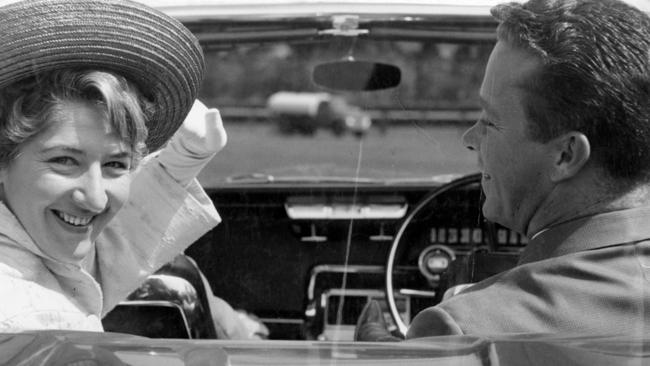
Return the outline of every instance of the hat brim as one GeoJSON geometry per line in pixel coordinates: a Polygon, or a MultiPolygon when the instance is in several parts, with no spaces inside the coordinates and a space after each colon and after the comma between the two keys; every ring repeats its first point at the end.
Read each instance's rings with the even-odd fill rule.
{"type": "Polygon", "coordinates": [[[125,0],[26,0],[0,7],[0,88],[31,76],[63,68],[92,68],[112,71],[125,77],[137,85],[141,91],[155,106],[154,114],[147,124],[149,134],[146,143],[149,150],[154,151],[160,148],[180,126],[197,96],[203,78],[204,64],[203,54],[197,39],[188,29],[175,19],[145,5],[125,0]]]}

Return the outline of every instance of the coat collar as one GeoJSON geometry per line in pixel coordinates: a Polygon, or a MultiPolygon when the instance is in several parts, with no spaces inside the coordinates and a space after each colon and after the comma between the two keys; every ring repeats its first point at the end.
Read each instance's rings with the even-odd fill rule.
{"type": "Polygon", "coordinates": [[[27,250],[40,257],[45,257],[45,255],[34,242],[14,215],[3,202],[0,201],[0,234],[8,239],[6,241],[27,250]]]}
{"type": "Polygon", "coordinates": [[[650,206],[608,212],[575,219],[549,227],[538,234],[530,241],[520,258],[519,265],[572,253],[650,239],[650,206]]]}
{"type": "MultiPolygon", "coordinates": [[[[83,267],[88,267],[81,263],[66,263],[55,259],[44,253],[32,239],[16,217],[2,201],[0,201],[0,236],[4,236],[7,240],[5,240],[6,243],[10,243],[20,248],[28,251],[44,260],[49,265],[54,265],[58,267],[63,267],[77,270],[83,267]]],[[[94,248],[88,256],[94,258],[94,248]]]]}
{"type": "Polygon", "coordinates": [[[90,314],[101,314],[103,298],[99,284],[89,272],[92,268],[88,266],[95,257],[94,247],[89,256],[87,263],[67,263],[56,260],[46,255],[34,242],[15,216],[4,203],[0,202],[0,236],[5,240],[0,240],[2,244],[16,249],[23,254],[13,253],[11,258],[4,258],[13,261],[12,265],[20,272],[22,277],[29,280],[37,280],[42,275],[41,271],[46,269],[56,278],[62,290],[69,298],[74,300],[90,314]]]}

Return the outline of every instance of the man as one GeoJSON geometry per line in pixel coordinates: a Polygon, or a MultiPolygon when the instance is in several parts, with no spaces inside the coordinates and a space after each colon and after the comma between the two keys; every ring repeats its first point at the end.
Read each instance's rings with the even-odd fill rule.
{"type": "MultiPolygon", "coordinates": [[[[650,16],[617,0],[532,0],[524,4],[502,4],[491,10],[500,23],[497,30],[498,41],[490,57],[480,92],[483,112],[479,121],[464,134],[464,145],[477,153],[483,176],[481,184],[486,198],[482,209],[486,218],[526,235],[529,243],[515,268],[478,283],[435,306],[424,310],[413,319],[406,338],[454,334],[555,333],[650,335],[650,16]]],[[[357,340],[391,340],[377,329],[377,308],[372,306],[363,313],[357,332],[357,340]]]]}

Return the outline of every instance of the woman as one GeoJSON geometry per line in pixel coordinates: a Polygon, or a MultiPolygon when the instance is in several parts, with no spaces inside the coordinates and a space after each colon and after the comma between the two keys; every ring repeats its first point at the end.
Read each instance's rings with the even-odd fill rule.
{"type": "Polygon", "coordinates": [[[202,55],[197,41],[180,23],[140,4],[123,1],[65,0],[41,1],[28,0],[0,7],[0,201],[0,332],[40,329],[102,330],[100,318],[139,285],[143,279],[219,222],[218,213],[193,177],[226,144],[226,135],[217,111],[194,102],[203,71],[202,55]]]}

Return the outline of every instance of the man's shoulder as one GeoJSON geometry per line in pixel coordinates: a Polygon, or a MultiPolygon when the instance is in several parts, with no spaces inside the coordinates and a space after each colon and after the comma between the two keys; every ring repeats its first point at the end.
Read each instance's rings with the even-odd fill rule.
{"type": "Polygon", "coordinates": [[[456,335],[464,334],[464,331],[453,316],[446,311],[443,307],[435,306],[426,309],[418,313],[409,327],[406,337],[408,339],[433,336],[456,335]]]}
{"type": "Polygon", "coordinates": [[[466,334],[491,334],[521,332],[534,332],[577,331],[574,324],[580,324],[591,331],[604,333],[609,330],[621,333],[643,319],[650,315],[650,282],[638,280],[647,276],[640,272],[644,267],[639,265],[639,252],[650,258],[650,242],[639,242],[625,245],[578,252],[534,262],[523,264],[477,283],[434,307],[425,310],[415,318],[412,326],[416,329],[448,329],[451,323],[466,334]],[[592,314],[600,314],[601,318],[594,320],[592,314]],[[639,245],[646,249],[639,251],[639,245]]]}

